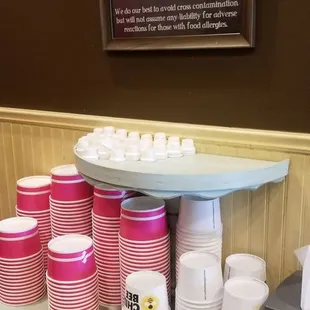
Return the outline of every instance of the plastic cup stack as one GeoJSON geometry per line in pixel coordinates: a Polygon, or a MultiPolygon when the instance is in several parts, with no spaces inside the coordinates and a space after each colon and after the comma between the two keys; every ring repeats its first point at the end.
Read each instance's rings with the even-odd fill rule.
{"type": "Polygon", "coordinates": [[[41,245],[42,245],[44,260],[45,270],[47,267],[47,245],[51,238],[52,238],[50,213],[49,198],[51,190],[51,178],[48,176],[33,176],[29,177],[23,178],[17,181],[17,198],[16,215],[24,217],[31,217],[37,220],[38,224],[41,245]]]}
{"type": "MultiPolygon", "coordinates": [[[[180,258],[180,270],[176,293],[176,310],[197,310],[201,309],[218,310],[222,309],[223,291],[223,282],[221,264],[220,259],[215,255],[211,253],[194,251],[183,254],[180,258]]],[[[230,310],[232,308],[226,308],[230,310]]]]}
{"type": "Polygon", "coordinates": [[[97,262],[99,286],[99,303],[106,308],[121,307],[121,284],[120,273],[119,250],[119,244],[118,235],[120,227],[120,216],[121,202],[126,192],[121,191],[102,189],[95,187],[94,190],[93,226],[93,236],[96,261],[97,262]]]}
{"type": "Polygon", "coordinates": [[[97,310],[99,305],[98,302],[98,281],[93,246],[91,238],[81,235],[73,235],[61,236],[51,240],[48,246],[49,250],[47,278],[48,296],[48,301],[49,309],[55,310],[62,309],[97,310]]]}
{"type": "Polygon", "coordinates": [[[169,304],[166,284],[166,280],[165,276],[160,273],[152,271],[140,271],[130,274],[126,279],[126,285],[125,292],[124,305],[123,310],[142,309],[170,310],[169,304]]]}
{"type": "Polygon", "coordinates": [[[125,296],[125,285],[127,276],[134,272],[142,270],[150,270],[162,273],[167,278],[167,289],[169,300],[171,291],[170,262],[170,238],[167,223],[167,218],[165,204],[163,200],[143,196],[128,199],[123,201],[121,207],[121,216],[119,240],[122,290],[122,301],[125,296]]]}
{"type": "Polygon", "coordinates": [[[237,310],[260,309],[264,309],[263,305],[267,299],[269,294],[269,289],[267,285],[262,281],[254,278],[246,277],[236,277],[230,279],[225,283],[224,290],[224,294],[223,305],[222,310],[237,310]]]}
{"type": "Polygon", "coordinates": [[[180,203],[180,207],[177,226],[176,241],[176,276],[178,280],[179,259],[181,255],[189,251],[202,250],[215,254],[221,259],[222,255],[222,225],[219,199],[211,200],[206,200],[195,197],[182,197],[180,203]]]}
{"type": "Polygon", "coordinates": [[[82,234],[90,236],[92,235],[92,217],[93,195],[93,187],[87,183],[77,171],[76,167],[73,165],[65,165],[56,167],[51,170],[52,179],[50,200],[51,220],[51,224],[53,237],[69,234],[82,234]]]}
{"type": "Polygon", "coordinates": [[[13,306],[18,306],[31,304],[36,302],[42,298],[46,293],[45,278],[45,274],[43,258],[39,235],[38,225],[35,219],[27,217],[15,217],[0,221],[0,301],[5,304],[13,306]]]}
{"type": "Polygon", "coordinates": [[[266,262],[261,258],[257,256],[249,254],[242,253],[238,254],[234,254],[227,257],[225,262],[224,277],[224,283],[231,278],[238,277],[249,277],[258,279],[264,282],[266,281],[266,262]]]}

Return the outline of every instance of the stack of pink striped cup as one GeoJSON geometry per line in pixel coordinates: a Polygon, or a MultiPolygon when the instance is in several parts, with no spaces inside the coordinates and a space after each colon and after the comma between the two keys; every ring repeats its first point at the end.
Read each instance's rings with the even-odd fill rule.
{"type": "Polygon", "coordinates": [[[46,292],[45,279],[45,273],[43,259],[43,255],[40,242],[38,226],[36,219],[25,217],[14,217],[0,221],[0,301],[5,304],[16,306],[31,304],[36,302],[44,296],[46,292]]]}
{"type": "Polygon", "coordinates": [[[114,190],[101,189],[94,186],[94,193],[93,218],[93,236],[98,273],[99,285],[99,303],[106,308],[110,308],[114,306],[120,307],[121,303],[121,285],[120,274],[119,251],[119,243],[118,236],[120,225],[120,216],[121,202],[126,192],[114,190]]]}
{"type": "Polygon", "coordinates": [[[50,203],[52,231],[53,237],[74,233],[75,234],[82,234],[91,236],[92,232],[92,214],[91,214],[93,202],[93,187],[87,183],[78,172],[74,165],[65,165],[56,167],[51,170],[51,190],[50,203]]]}
{"type": "Polygon", "coordinates": [[[98,280],[92,241],[89,237],[81,235],[71,235],[61,236],[51,240],[48,246],[49,251],[48,262],[47,280],[49,309],[54,310],[67,309],[76,310],[74,309],[85,310],[98,310],[98,280]]]}
{"type": "Polygon", "coordinates": [[[40,236],[40,240],[42,247],[44,259],[45,269],[47,268],[47,245],[52,237],[51,228],[50,210],[49,203],[49,198],[51,190],[51,178],[48,176],[33,176],[29,177],[23,178],[17,181],[17,199],[16,214],[17,216],[30,217],[37,219],[39,230],[40,236]]]}
{"type": "Polygon", "coordinates": [[[135,197],[123,201],[121,207],[121,217],[119,239],[121,271],[122,296],[124,300],[125,285],[127,276],[132,273],[141,270],[150,270],[162,273],[167,278],[167,289],[170,299],[171,289],[170,262],[170,238],[167,223],[167,218],[164,200],[147,197],[135,197]]]}

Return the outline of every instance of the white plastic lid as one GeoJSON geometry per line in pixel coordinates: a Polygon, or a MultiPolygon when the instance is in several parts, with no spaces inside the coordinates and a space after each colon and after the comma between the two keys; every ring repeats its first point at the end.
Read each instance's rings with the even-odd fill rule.
{"type": "Polygon", "coordinates": [[[193,139],[183,139],[182,142],[182,147],[186,148],[190,148],[194,147],[194,143],[193,139]]]}
{"type": "Polygon", "coordinates": [[[1,221],[0,222],[0,232],[5,233],[19,233],[28,231],[36,227],[37,227],[38,224],[36,219],[29,217],[13,217],[11,218],[5,219],[1,221]]]}
{"type": "Polygon", "coordinates": [[[140,143],[140,151],[142,152],[153,147],[153,143],[152,140],[144,139],[146,140],[141,140],[140,143]]]}
{"type": "Polygon", "coordinates": [[[110,160],[117,162],[122,162],[126,160],[125,153],[123,148],[116,148],[111,151],[111,155],[110,160]]]}
{"type": "Polygon", "coordinates": [[[33,176],[29,177],[26,177],[18,180],[17,182],[17,186],[20,186],[26,188],[36,188],[46,186],[51,184],[51,178],[48,176],[33,176]]]}
{"type": "Polygon", "coordinates": [[[154,140],[153,144],[155,148],[166,148],[166,140],[158,139],[159,140],[154,140]]]}
{"type": "Polygon", "coordinates": [[[58,166],[54,168],[51,169],[51,173],[52,175],[63,176],[71,176],[78,175],[78,172],[74,164],[70,164],[72,165],[66,165],[58,166]]]}
{"type": "Polygon", "coordinates": [[[172,142],[176,142],[180,143],[180,138],[176,136],[172,136],[168,138],[168,144],[172,142]]]}
{"type": "Polygon", "coordinates": [[[147,148],[143,150],[142,151],[142,152],[140,160],[146,162],[154,162],[156,161],[156,157],[155,152],[153,148],[147,148]]]}
{"type": "Polygon", "coordinates": [[[113,147],[113,138],[110,136],[106,136],[100,140],[101,145],[102,145],[107,148],[110,149],[114,148],[113,147]]]}
{"type": "Polygon", "coordinates": [[[129,145],[126,148],[126,154],[140,154],[139,145],[138,143],[133,143],[129,145]]]}
{"type": "Polygon", "coordinates": [[[94,128],[93,132],[97,134],[100,134],[104,132],[104,128],[100,127],[96,128],[94,128]]]}
{"type": "Polygon", "coordinates": [[[48,249],[53,252],[55,253],[64,254],[73,254],[79,252],[84,251],[88,249],[92,246],[93,243],[91,238],[87,236],[83,235],[73,234],[69,234],[71,235],[66,235],[58,237],[52,240],[48,243],[48,249]]]}
{"type": "Polygon", "coordinates": [[[103,133],[106,134],[111,135],[109,134],[114,134],[115,132],[115,128],[112,126],[107,126],[103,128],[103,133]]]}
{"type": "Polygon", "coordinates": [[[151,134],[144,134],[142,135],[141,136],[141,140],[151,140],[152,142],[153,138],[151,134]]]}
{"type": "Polygon", "coordinates": [[[95,147],[88,147],[87,149],[86,147],[84,154],[87,156],[96,156],[98,155],[97,150],[97,148],[95,147]]]}
{"type": "Polygon", "coordinates": [[[154,141],[155,140],[161,139],[166,140],[166,134],[163,132],[157,132],[159,133],[155,133],[154,137],[154,141]]]}
{"type": "Polygon", "coordinates": [[[127,138],[127,130],[125,129],[118,129],[117,131],[116,129],[116,134],[124,138],[127,138]]]}
{"type": "Polygon", "coordinates": [[[180,142],[175,140],[176,141],[172,141],[168,142],[167,149],[167,153],[169,157],[181,157],[182,155],[181,149],[180,142]]]}
{"type": "Polygon", "coordinates": [[[98,154],[101,160],[102,159],[109,159],[111,155],[111,153],[109,149],[105,147],[102,148],[98,150],[98,154]]]}
{"type": "Polygon", "coordinates": [[[166,145],[164,141],[162,140],[158,140],[154,141],[154,150],[156,158],[157,159],[166,159],[167,157],[166,145]]]}
{"type": "Polygon", "coordinates": [[[139,139],[140,139],[140,133],[138,132],[131,132],[128,134],[128,138],[139,139]]]}

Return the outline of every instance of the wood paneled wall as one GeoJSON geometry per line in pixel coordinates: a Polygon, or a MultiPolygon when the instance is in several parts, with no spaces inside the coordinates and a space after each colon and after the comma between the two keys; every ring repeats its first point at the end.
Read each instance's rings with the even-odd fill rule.
{"type": "Polygon", "coordinates": [[[272,289],[276,287],[282,279],[297,269],[299,266],[293,254],[293,250],[302,245],[310,244],[310,190],[310,135],[220,128],[203,126],[140,121],[68,114],[8,109],[0,109],[0,218],[14,216],[16,180],[25,176],[43,174],[49,174],[50,169],[54,166],[74,162],[72,147],[77,139],[92,128],[99,125],[113,125],[120,127],[139,130],[143,132],[155,132],[159,128],[171,134],[177,134],[188,137],[193,137],[197,142],[199,151],[208,153],[268,160],[274,160],[291,159],[290,175],[284,182],[277,184],[271,184],[264,186],[256,191],[243,191],[237,192],[222,199],[222,211],[224,226],[224,236],[223,249],[224,257],[235,252],[249,252],[260,256],[266,259],[268,266],[268,283],[272,289]]]}

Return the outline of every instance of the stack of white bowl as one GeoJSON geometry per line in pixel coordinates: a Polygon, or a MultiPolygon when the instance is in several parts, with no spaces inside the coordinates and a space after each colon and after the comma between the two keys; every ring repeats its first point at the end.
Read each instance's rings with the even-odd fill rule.
{"type": "Polygon", "coordinates": [[[192,251],[203,250],[203,251],[215,254],[220,260],[222,257],[222,224],[219,199],[207,200],[196,197],[182,197],[181,200],[177,227],[176,240],[176,276],[178,280],[179,259],[182,254],[192,251]]]}
{"type": "Polygon", "coordinates": [[[232,254],[226,258],[224,276],[224,280],[225,284],[224,289],[223,310],[257,309],[261,309],[262,306],[267,299],[269,294],[269,289],[266,283],[266,262],[261,258],[257,256],[245,253],[239,253],[237,254],[232,254]]]}
{"type": "MultiPolygon", "coordinates": [[[[215,254],[198,251],[194,251],[183,254],[180,258],[180,269],[178,282],[176,292],[176,310],[219,310],[222,308],[223,294],[223,281],[221,265],[221,260],[215,254]]],[[[250,310],[254,308],[246,308],[250,310]]]]}

